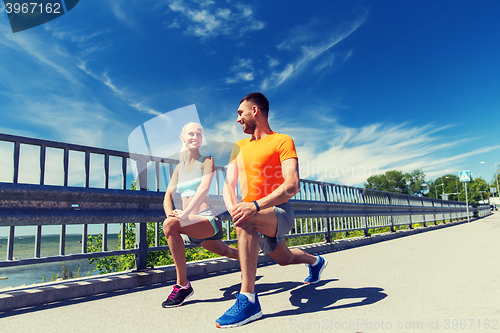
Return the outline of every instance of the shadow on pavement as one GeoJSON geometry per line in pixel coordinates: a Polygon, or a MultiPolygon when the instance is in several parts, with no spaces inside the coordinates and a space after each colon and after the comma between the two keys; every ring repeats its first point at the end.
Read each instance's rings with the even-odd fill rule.
{"type": "Polygon", "coordinates": [[[387,297],[387,294],[383,293],[384,289],[376,287],[350,288],[324,288],[318,289],[318,287],[322,287],[330,282],[338,280],[325,280],[313,285],[303,285],[299,288],[291,291],[290,302],[296,309],[285,310],[271,314],[265,314],[264,318],[286,316],[345,308],[355,307],[373,304],[387,297]]]}
{"type": "MultiPolygon", "coordinates": [[[[264,317],[275,317],[286,316],[345,308],[355,307],[373,304],[387,297],[387,293],[383,293],[384,289],[377,287],[349,288],[321,288],[332,282],[338,281],[338,279],[322,280],[315,285],[307,285],[302,282],[293,282],[289,281],[285,282],[256,284],[255,289],[260,298],[280,293],[289,291],[291,295],[289,299],[292,306],[296,309],[286,310],[270,314],[265,314],[264,317]]],[[[234,299],[234,293],[240,292],[240,284],[233,284],[235,285],[220,289],[223,293],[222,297],[209,299],[199,299],[187,301],[185,304],[206,303],[225,301],[234,299]]],[[[257,276],[257,281],[263,276],[257,276]]]]}
{"type": "MultiPolygon", "coordinates": [[[[387,297],[382,288],[373,287],[357,288],[316,288],[326,286],[328,283],[338,281],[338,279],[322,280],[315,285],[305,285],[303,282],[291,281],[272,283],[256,283],[255,290],[260,298],[284,292],[290,292],[290,303],[297,309],[286,310],[271,314],[265,314],[264,317],[274,317],[285,316],[316,312],[328,310],[361,306],[375,303],[387,297]],[[352,303],[335,304],[339,301],[353,299],[352,303]]],[[[67,300],[24,308],[0,312],[0,318],[39,311],[64,306],[76,304],[148,290],[163,288],[172,285],[176,281],[169,281],[152,285],[144,286],[67,300]]],[[[199,303],[207,303],[224,301],[234,299],[234,294],[240,291],[240,283],[231,286],[218,289],[224,293],[220,298],[188,300],[184,305],[199,303]]],[[[202,277],[192,278],[191,281],[202,279],[202,277]]],[[[260,280],[263,276],[257,276],[256,281],[260,280]]]]}

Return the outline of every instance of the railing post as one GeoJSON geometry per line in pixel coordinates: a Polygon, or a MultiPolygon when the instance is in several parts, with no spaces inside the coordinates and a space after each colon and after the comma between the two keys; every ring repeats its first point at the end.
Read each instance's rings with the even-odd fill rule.
{"type": "Polygon", "coordinates": [[[158,247],[160,243],[160,222],[156,222],[155,225],[155,247],[158,247]]]}
{"type": "MultiPolygon", "coordinates": [[[[326,221],[326,229],[324,225],[323,228],[324,232],[325,230],[325,241],[326,243],[330,243],[331,241],[331,229],[330,224],[331,218],[329,217],[326,218],[322,220],[325,221],[326,221]]],[[[327,196],[325,183],[324,185],[322,182],[321,186],[324,199],[325,203],[327,200],[327,196]]]]}
{"type": "MultiPolygon", "coordinates": [[[[393,217],[392,215],[389,216],[390,222],[390,228],[391,232],[395,232],[394,222],[393,217]]],[[[387,193],[387,197],[389,205],[391,205],[391,202],[390,193],[387,193]]]]}
{"type": "Polygon", "coordinates": [[[59,255],[65,255],[65,251],[66,233],[66,225],[61,225],[60,228],[60,232],[59,251],[59,255]]]}
{"type": "Polygon", "coordinates": [[[155,189],[158,193],[160,190],[160,163],[159,161],[155,161],[155,189]]]}
{"type": "MultiPolygon", "coordinates": [[[[434,217],[434,225],[437,225],[437,221],[436,214],[435,211],[433,215],[434,217]]],[[[432,207],[435,208],[435,202],[432,198],[431,202],[432,200],[432,207]]]]}
{"type": "Polygon", "coordinates": [[[106,223],[104,224],[103,225],[103,230],[102,235],[103,233],[102,244],[102,252],[108,251],[107,250],[108,248],[107,243],[107,239],[108,227],[106,223]]]}
{"type": "MultiPolygon", "coordinates": [[[[423,215],[423,225],[424,227],[428,226],[426,224],[426,220],[425,213],[423,215]]],[[[424,203],[423,198],[422,196],[421,199],[422,207],[424,207],[424,203]]]]}
{"type": "Polygon", "coordinates": [[[85,153],[85,186],[86,188],[90,187],[90,152],[88,151],[86,152],[85,153]]]}
{"type": "Polygon", "coordinates": [[[127,224],[125,223],[121,223],[121,227],[120,225],[121,230],[120,247],[121,250],[126,249],[126,238],[127,224]]]}
{"type": "Polygon", "coordinates": [[[104,186],[107,190],[109,188],[109,184],[110,170],[109,171],[110,163],[110,158],[109,154],[105,154],[104,157],[104,167],[105,175],[104,186]]]}
{"type": "Polygon", "coordinates": [[[15,235],[15,226],[10,226],[9,229],[8,241],[7,246],[7,255],[6,260],[13,260],[14,245],[15,235]]]}
{"type": "MultiPolygon", "coordinates": [[[[369,236],[368,219],[366,215],[363,216],[364,224],[364,236],[367,237],[369,236]]],[[[362,202],[365,206],[366,205],[365,196],[365,189],[363,189],[361,193],[362,202]]]]}
{"type": "Polygon", "coordinates": [[[40,185],[44,185],[45,183],[45,167],[46,155],[46,146],[42,145],[41,147],[40,145],[40,185]]]}
{"type": "Polygon", "coordinates": [[[41,243],[42,229],[42,225],[38,225],[36,231],[35,238],[35,242],[34,257],[36,258],[40,258],[41,243]]]}
{"type": "MultiPolygon", "coordinates": [[[[450,213],[450,223],[453,222],[453,219],[451,215],[451,211],[450,213]]],[[[448,202],[447,206],[448,204],[448,208],[450,208],[450,204],[448,202]]]]}
{"type": "MultiPolygon", "coordinates": [[[[441,215],[442,215],[442,220],[443,224],[447,224],[446,223],[444,215],[444,211],[441,215]]],[[[441,204],[441,209],[443,206],[443,202],[439,203],[441,204]]]]}
{"type": "MultiPolygon", "coordinates": [[[[409,225],[409,229],[413,229],[412,220],[412,216],[410,213],[409,218],[410,222],[409,225]]],[[[406,197],[409,209],[411,207],[411,203],[409,199],[409,196],[406,197]]]]}
{"type": "Polygon", "coordinates": [[[19,172],[20,152],[20,142],[15,142],[14,147],[13,163],[14,163],[13,183],[18,183],[19,176],[19,172]]]}
{"type": "Polygon", "coordinates": [[[82,227],[82,253],[87,253],[88,237],[88,224],[83,224],[82,227]]]}
{"type": "Polygon", "coordinates": [[[125,190],[127,189],[127,183],[126,185],[127,177],[127,159],[126,157],[122,157],[122,189],[125,190]]]}
{"type": "Polygon", "coordinates": [[[63,182],[64,186],[68,186],[69,172],[69,150],[68,148],[64,148],[63,153],[63,182]]]}
{"type": "MultiPolygon", "coordinates": [[[[136,266],[136,270],[143,270],[147,268],[148,243],[147,240],[147,222],[140,223],[136,223],[136,235],[135,248],[140,250],[135,256],[136,266]]],[[[147,160],[142,158],[137,160],[137,167],[139,186],[141,191],[147,191],[147,160]]],[[[148,204],[140,205],[140,209],[148,209],[148,204]]]]}

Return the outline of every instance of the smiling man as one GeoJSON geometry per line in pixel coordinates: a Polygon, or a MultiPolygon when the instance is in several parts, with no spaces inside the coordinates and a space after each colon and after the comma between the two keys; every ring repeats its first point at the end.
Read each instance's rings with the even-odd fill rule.
{"type": "Polygon", "coordinates": [[[251,135],[251,137],[237,142],[233,149],[228,167],[223,193],[225,204],[233,220],[236,229],[242,277],[241,290],[236,296],[236,303],[222,316],[216,322],[217,327],[224,328],[240,326],[263,317],[259,301],[254,289],[259,249],[282,266],[303,263],[309,265],[309,275],[304,282],[310,284],[319,282],[321,273],[328,263],[323,257],[311,255],[299,249],[288,249],[283,238],[291,229],[294,223],[294,213],[288,201],[300,190],[298,167],[298,159],[292,138],[287,135],[273,132],[268,123],[269,102],[262,93],[250,93],[240,101],[237,122],[241,124],[244,132],[251,135]],[[242,202],[238,203],[235,190],[239,178],[242,194],[242,202]]]}

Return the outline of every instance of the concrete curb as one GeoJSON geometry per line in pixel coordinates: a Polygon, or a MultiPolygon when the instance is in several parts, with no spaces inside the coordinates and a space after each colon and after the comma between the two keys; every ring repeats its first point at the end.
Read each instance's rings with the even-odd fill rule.
{"type": "MultiPolygon", "coordinates": [[[[81,278],[58,282],[50,282],[38,285],[18,287],[0,291],[0,313],[11,310],[30,307],[77,298],[84,297],[144,286],[175,281],[176,275],[174,265],[169,265],[143,271],[128,271],[81,278]]],[[[375,234],[369,237],[361,237],[338,240],[332,243],[321,243],[295,247],[312,254],[321,254],[374,244],[380,242],[466,223],[466,221],[455,222],[413,229],[401,230],[394,233],[375,234]]],[[[205,276],[219,272],[239,270],[240,266],[237,260],[225,258],[217,258],[188,263],[187,272],[189,277],[205,276]]],[[[260,253],[258,260],[259,265],[266,265],[274,263],[272,259],[260,253]]]]}

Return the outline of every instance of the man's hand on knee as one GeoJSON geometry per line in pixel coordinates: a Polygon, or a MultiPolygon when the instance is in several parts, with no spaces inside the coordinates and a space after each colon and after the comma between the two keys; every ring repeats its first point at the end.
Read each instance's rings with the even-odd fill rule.
{"type": "Polygon", "coordinates": [[[239,225],[246,220],[252,217],[257,213],[257,209],[255,205],[253,203],[243,202],[239,202],[234,208],[231,213],[235,227],[239,225]]]}

